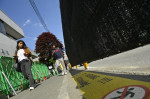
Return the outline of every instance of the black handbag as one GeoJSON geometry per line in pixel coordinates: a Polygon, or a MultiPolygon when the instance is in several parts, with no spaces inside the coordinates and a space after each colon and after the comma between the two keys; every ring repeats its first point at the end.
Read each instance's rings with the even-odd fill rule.
{"type": "Polygon", "coordinates": [[[14,67],[17,72],[21,72],[21,68],[19,63],[16,62],[14,65],[14,67]]]}

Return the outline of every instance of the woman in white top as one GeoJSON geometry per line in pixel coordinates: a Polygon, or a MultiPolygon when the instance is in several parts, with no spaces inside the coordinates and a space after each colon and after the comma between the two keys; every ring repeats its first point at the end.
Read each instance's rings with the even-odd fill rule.
{"type": "Polygon", "coordinates": [[[31,57],[31,53],[27,46],[26,45],[24,41],[20,40],[17,42],[17,45],[15,55],[15,61],[17,61],[20,65],[21,71],[24,76],[28,81],[29,79],[30,86],[30,90],[34,89],[35,87],[35,82],[33,78],[33,76],[31,70],[31,66],[32,62],[30,58],[31,57]]]}

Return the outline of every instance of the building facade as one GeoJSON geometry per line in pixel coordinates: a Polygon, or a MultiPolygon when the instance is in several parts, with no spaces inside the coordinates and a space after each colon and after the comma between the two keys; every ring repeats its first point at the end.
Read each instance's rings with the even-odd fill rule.
{"type": "Polygon", "coordinates": [[[16,51],[16,47],[17,41],[15,41],[24,37],[24,34],[22,28],[20,27],[12,20],[1,10],[0,11],[0,56],[2,56],[13,57],[14,55],[15,49],[16,51]]]}
{"type": "MultiPolygon", "coordinates": [[[[16,49],[17,40],[23,38],[24,36],[24,34],[22,28],[20,27],[10,18],[1,10],[0,11],[0,56],[2,56],[13,57],[14,55],[14,53],[16,49]]],[[[33,60],[35,57],[36,59],[38,55],[35,52],[31,51],[32,52],[32,56],[33,60]]]]}

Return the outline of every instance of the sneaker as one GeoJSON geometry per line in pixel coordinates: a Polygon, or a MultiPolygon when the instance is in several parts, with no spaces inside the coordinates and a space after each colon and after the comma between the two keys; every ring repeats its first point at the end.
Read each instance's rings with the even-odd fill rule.
{"type": "Polygon", "coordinates": [[[34,88],[35,87],[30,87],[29,90],[33,90],[34,88]]]}
{"type": "Polygon", "coordinates": [[[62,72],[61,74],[63,77],[64,73],[64,72],[62,72]]]}
{"type": "Polygon", "coordinates": [[[67,72],[63,73],[66,75],[67,75],[67,72]]]}

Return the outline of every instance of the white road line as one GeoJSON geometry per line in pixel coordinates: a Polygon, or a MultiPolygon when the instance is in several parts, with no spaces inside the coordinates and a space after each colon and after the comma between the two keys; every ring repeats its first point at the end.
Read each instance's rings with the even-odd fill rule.
{"type": "Polygon", "coordinates": [[[60,87],[60,92],[58,96],[58,99],[70,99],[68,93],[67,87],[68,83],[68,80],[67,75],[64,75],[64,77],[61,88],[60,87]]]}

